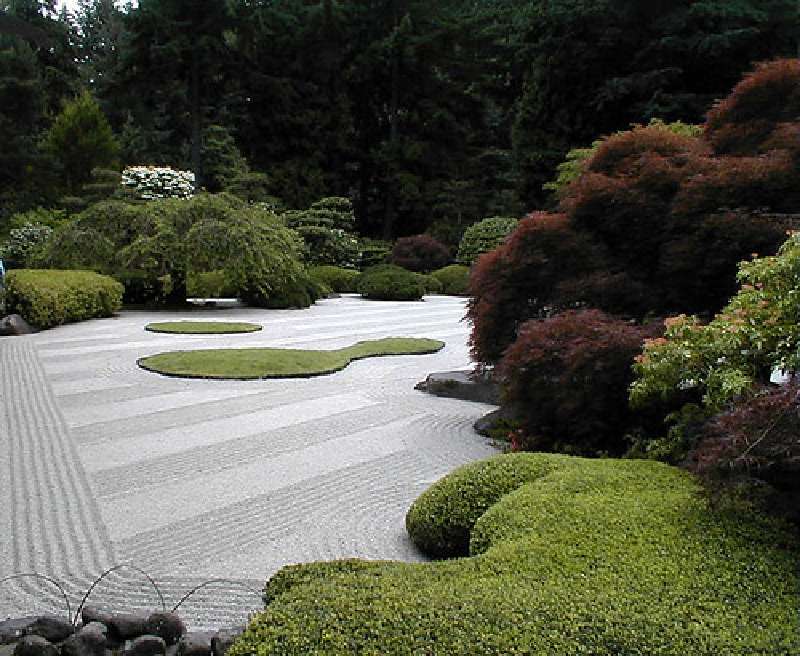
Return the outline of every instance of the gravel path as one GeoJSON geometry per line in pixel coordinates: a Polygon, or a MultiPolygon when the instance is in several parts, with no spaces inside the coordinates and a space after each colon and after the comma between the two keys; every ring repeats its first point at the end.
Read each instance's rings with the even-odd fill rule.
{"type": "MultiPolygon", "coordinates": [[[[94,577],[117,563],[132,563],[154,577],[170,608],[188,590],[208,579],[232,579],[237,583],[215,583],[188,600],[181,611],[193,628],[209,628],[239,623],[261,606],[257,591],[268,577],[285,564],[339,558],[424,560],[405,534],[404,517],[409,504],[431,483],[458,465],[496,452],[470,425],[491,406],[429,396],[412,389],[427,373],[468,367],[463,299],[430,296],[422,303],[371,302],[346,296],[299,311],[240,309],[163,312],[125,311],[117,317],[63,326],[29,337],[0,339],[0,574],[39,571],[62,581],[75,608],[94,577]],[[435,355],[376,358],[355,362],[338,374],[310,379],[251,381],[179,380],[146,372],[136,367],[135,359],[167,350],[246,346],[339,348],[360,340],[389,336],[431,337],[446,341],[446,347],[435,355]],[[241,335],[171,336],[143,331],[147,322],[182,319],[247,321],[264,324],[264,331],[241,335]]],[[[97,587],[89,602],[114,609],[154,607],[159,599],[144,577],[132,568],[121,568],[97,587]]],[[[0,617],[47,611],[63,613],[64,602],[56,588],[33,578],[0,584],[0,617]]]]}

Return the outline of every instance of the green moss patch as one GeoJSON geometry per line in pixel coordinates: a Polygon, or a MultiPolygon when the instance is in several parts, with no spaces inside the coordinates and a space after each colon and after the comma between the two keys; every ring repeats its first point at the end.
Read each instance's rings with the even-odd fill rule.
{"type": "Polygon", "coordinates": [[[265,587],[266,610],[255,617],[229,654],[235,656],[282,654],[562,654],[712,656],[719,654],[800,654],[797,535],[781,524],[742,511],[734,516],[713,511],[692,478],[684,472],[653,461],[593,460],[541,454],[506,454],[456,471],[421,496],[408,514],[409,529],[418,542],[458,554],[463,551],[462,531],[469,533],[469,557],[420,564],[350,561],[296,565],[282,569],[265,587]]]}
{"type": "Polygon", "coordinates": [[[151,323],[145,326],[145,330],[153,332],[164,333],[187,334],[223,334],[248,333],[263,330],[261,325],[244,322],[190,321],[178,321],[176,322],[161,322],[151,323]]]}
{"type": "Polygon", "coordinates": [[[298,377],[308,377],[333,373],[342,369],[354,360],[372,357],[395,355],[429,354],[439,351],[445,344],[439,340],[412,338],[385,338],[377,340],[363,341],[342,349],[334,350],[307,350],[266,348],[202,350],[169,352],[139,359],[139,365],[148,370],[167,375],[181,377],[227,379],[252,379],[298,377]]]}

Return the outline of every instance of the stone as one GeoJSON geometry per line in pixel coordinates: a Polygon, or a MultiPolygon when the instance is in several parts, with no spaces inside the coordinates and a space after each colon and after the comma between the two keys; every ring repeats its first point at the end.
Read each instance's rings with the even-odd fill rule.
{"type": "Polygon", "coordinates": [[[13,314],[0,318],[0,337],[7,336],[17,336],[31,334],[37,331],[18,314],[13,314]]]}
{"type": "Polygon", "coordinates": [[[221,629],[211,638],[211,646],[212,656],[224,656],[233,644],[236,639],[244,632],[244,627],[240,628],[230,629],[221,629]]]}
{"type": "Polygon", "coordinates": [[[14,656],[59,656],[58,648],[48,640],[38,635],[26,635],[17,643],[13,653],[14,656]]]}
{"type": "Polygon", "coordinates": [[[505,425],[511,426],[516,423],[518,414],[512,408],[504,406],[485,415],[478,419],[473,425],[476,432],[487,437],[491,437],[491,431],[500,428],[505,425]]]}
{"type": "Polygon", "coordinates": [[[210,656],[211,652],[211,641],[213,633],[209,632],[191,632],[182,636],[178,644],[178,656],[210,656]]]}
{"type": "Polygon", "coordinates": [[[107,644],[107,628],[104,624],[97,622],[92,622],[82,628],[75,634],[66,639],[61,646],[61,650],[62,656],[104,656],[107,644]]]}
{"type": "Polygon", "coordinates": [[[28,616],[25,617],[10,619],[0,622],[0,645],[10,644],[15,642],[23,635],[25,630],[29,626],[34,623],[38,616],[28,616]]]}
{"type": "Polygon", "coordinates": [[[42,637],[52,643],[60,642],[64,640],[75,632],[74,626],[68,621],[58,617],[47,615],[43,615],[36,618],[24,631],[25,635],[33,635],[42,637]]]}
{"type": "Polygon", "coordinates": [[[97,622],[109,627],[112,619],[112,613],[98,609],[92,606],[84,606],[81,611],[81,615],[84,625],[97,622]]]}
{"type": "Polygon", "coordinates": [[[149,614],[145,613],[116,613],[111,616],[109,628],[113,637],[124,640],[135,638],[148,633],[147,626],[149,614]]]}
{"type": "Polygon", "coordinates": [[[485,375],[476,374],[470,371],[452,371],[429,374],[425,381],[416,384],[415,389],[441,397],[452,398],[489,404],[498,405],[500,401],[499,387],[485,375]]]}
{"type": "Polygon", "coordinates": [[[124,651],[122,652],[123,656],[162,656],[166,653],[167,647],[166,643],[163,638],[153,635],[143,635],[136,638],[129,643],[124,651]]]}
{"type": "Polygon", "coordinates": [[[146,633],[163,638],[167,645],[172,645],[177,643],[181,637],[186,633],[187,629],[184,623],[179,616],[174,613],[166,612],[154,612],[149,616],[146,626],[146,633]]]}

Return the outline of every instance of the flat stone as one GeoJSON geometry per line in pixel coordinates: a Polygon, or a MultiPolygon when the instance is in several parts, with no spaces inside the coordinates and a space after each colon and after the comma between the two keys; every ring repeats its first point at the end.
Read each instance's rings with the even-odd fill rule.
{"type": "Polygon", "coordinates": [[[167,646],[164,640],[160,637],[152,635],[143,635],[131,641],[123,652],[123,656],[163,656],[166,652],[167,646]]]}
{"type": "Polygon", "coordinates": [[[4,645],[16,642],[23,634],[25,630],[29,626],[36,620],[38,616],[29,616],[25,617],[10,619],[0,622],[0,644],[4,645]]]}
{"type": "Polygon", "coordinates": [[[17,643],[12,656],[59,656],[58,648],[45,638],[37,635],[26,635],[17,643]]]}
{"type": "Polygon", "coordinates": [[[145,613],[121,613],[112,615],[109,627],[113,636],[125,640],[135,638],[148,633],[147,625],[149,614],[145,613]]]}
{"type": "Polygon", "coordinates": [[[469,371],[451,371],[429,374],[425,381],[418,383],[414,388],[434,395],[447,398],[452,398],[483,403],[497,405],[500,401],[499,387],[485,376],[469,371]]]}
{"type": "Polygon", "coordinates": [[[178,643],[178,656],[210,656],[211,652],[211,642],[213,633],[209,632],[191,632],[183,635],[178,643]]]}
{"type": "Polygon", "coordinates": [[[0,318],[0,337],[7,336],[17,336],[31,334],[38,331],[29,324],[18,314],[13,314],[0,318]]]}
{"type": "Polygon", "coordinates": [[[244,627],[239,628],[220,629],[211,639],[211,646],[212,656],[224,656],[236,640],[244,631],[244,627]]]}
{"type": "Polygon", "coordinates": [[[504,424],[509,424],[513,425],[517,420],[517,414],[512,408],[504,406],[483,416],[476,421],[473,426],[476,432],[487,437],[491,437],[491,431],[500,427],[504,424]]]}
{"type": "Polygon", "coordinates": [[[74,633],[76,628],[67,620],[55,616],[43,615],[36,618],[34,622],[27,627],[24,632],[27,635],[39,636],[53,643],[61,642],[74,633]]]}
{"type": "Polygon", "coordinates": [[[168,612],[155,612],[149,615],[146,626],[146,633],[160,637],[169,645],[176,644],[181,637],[186,633],[187,629],[185,624],[177,614],[168,612]]]}

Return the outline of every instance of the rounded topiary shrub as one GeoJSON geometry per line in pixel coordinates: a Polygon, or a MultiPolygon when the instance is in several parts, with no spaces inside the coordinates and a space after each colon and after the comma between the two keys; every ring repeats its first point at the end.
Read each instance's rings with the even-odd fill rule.
{"type": "Polygon", "coordinates": [[[493,250],[503,243],[506,237],[516,228],[518,221],[510,217],[489,217],[469,226],[462,237],[456,258],[459,263],[470,266],[481,254],[493,250]]]}
{"type": "Polygon", "coordinates": [[[526,483],[546,475],[558,466],[560,456],[537,455],[535,459],[524,454],[500,455],[500,456],[460,467],[433,485],[413,503],[406,516],[406,528],[412,540],[426,554],[439,558],[465,556],[469,553],[470,533],[477,520],[499,499],[526,483]]]}
{"type": "Polygon", "coordinates": [[[442,287],[441,292],[448,295],[464,295],[468,293],[470,272],[467,266],[455,264],[434,271],[429,275],[441,283],[442,287]]]}
{"type": "Polygon", "coordinates": [[[330,288],[334,292],[339,293],[356,292],[356,281],[361,274],[357,270],[328,265],[321,265],[309,268],[309,276],[316,282],[321,283],[330,288]]]}
{"type": "Polygon", "coordinates": [[[423,276],[393,265],[381,265],[367,270],[359,278],[356,285],[356,291],[366,298],[377,300],[401,300],[405,301],[420,300],[425,293],[426,289],[423,276]]]}
{"type": "Polygon", "coordinates": [[[429,235],[422,234],[398,239],[393,247],[390,259],[391,263],[414,272],[428,272],[442,267],[450,261],[450,253],[446,246],[429,235]]]}

